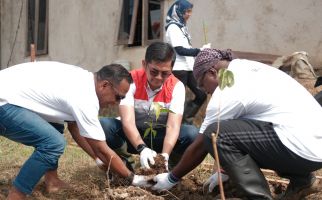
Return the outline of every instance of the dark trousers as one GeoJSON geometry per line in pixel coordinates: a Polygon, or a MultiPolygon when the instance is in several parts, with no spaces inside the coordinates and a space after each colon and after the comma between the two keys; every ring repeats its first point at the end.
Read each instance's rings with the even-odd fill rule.
{"type": "MultiPolygon", "coordinates": [[[[244,119],[238,119],[236,120],[226,120],[220,122],[220,132],[217,139],[217,145],[219,157],[222,167],[238,160],[248,154],[253,158],[260,168],[270,169],[276,171],[280,176],[288,178],[291,177],[307,177],[311,172],[322,168],[322,162],[314,162],[303,158],[295,154],[282,144],[273,128],[273,124],[268,122],[244,119]]],[[[213,123],[207,127],[204,133],[204,141],[208,150],[212,156],[214,155],[211,141],[211,133],[216,132],[217,127],[217,123],[213,123]]]]}
{"type": "MultiPolygon", "coordinates": [[[[106,141],[109,147],[113,149],[119,148],[125,143],[127,143],[127,151],[130,153],[137,153],[136,149],[131,144],[123,131],[122,124],[120,120],[113,118],[103,117],[99,119],[106,136],[106,141]]],[[[193,142],[197,135],[199,130],[195,126],[182,124],[180,128],[179,136],[176,144],[174,147],[173,152],[179,155],[182,155],[188,146],[193,142]]],[[[162,153],[164,139],[166,134],[166,128],[159,128],[154,130],[158,131],[156,137],[152,137],[152,147],[151,144],[151,139],[150,135],[144,138],[144,134],[145,130],[138,129],[140,134],[146,145],[154,150],[158,153],[162,153]]]]}
{"type": "Polygon", "coordinates": [[[186,86],[192,91],[195,96],[195,98],[193,101],[195,104],[201,106],[205,101],[207,97],[207,95],[204,91],[197,87],[197,83],[193,75],[192,71],[176,70],[174,71],[173,72],[174,76],[177,78],[186,86]]]}

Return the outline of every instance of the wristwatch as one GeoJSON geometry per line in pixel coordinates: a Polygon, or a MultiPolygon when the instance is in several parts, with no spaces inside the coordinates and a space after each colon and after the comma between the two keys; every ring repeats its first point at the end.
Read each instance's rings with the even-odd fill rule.
{"type": "Polygon", "coordinates": [[[140,144],[136,147],[136,151],[139,153],[141,153],[142,150],[148,146],[145,144],[140,144]]]}

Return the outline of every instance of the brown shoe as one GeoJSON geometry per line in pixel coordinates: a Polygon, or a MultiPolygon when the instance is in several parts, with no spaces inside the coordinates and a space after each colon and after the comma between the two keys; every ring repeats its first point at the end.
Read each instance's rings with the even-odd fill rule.
{"type": "Polygon", "coordinates": [[[312,180],[311,184],[299,187],[292,187],[292,185],[290,184],[284,194],[281,199],[286,200],[299,200],[309,195],[314,193],[319,192],[322,190],[322,182],[321,180],[316,178],[317,177],[313,177],[312,180]]]}

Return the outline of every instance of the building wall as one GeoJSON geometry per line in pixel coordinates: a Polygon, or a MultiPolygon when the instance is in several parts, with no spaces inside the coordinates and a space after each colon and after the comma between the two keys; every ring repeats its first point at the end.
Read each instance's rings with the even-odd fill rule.
{"type": "Polygon", "coordinates": [[[191,0],[194,4],[193,13],[192,17],[188,25],[191,31],[193,42],[197,47],[204,43],[203,24],[203,20],[206,26],[208,42],[212,42],[212,47],[219,48],[230,48],[234,50],[264,53],[280,55],[288,55],[296,51],[305,51],[309,53],[311,62],[317,67],[322,67],[322,24],[320,20],[322,17],[322,0],[309,0],[305,1],[297,0],[269,0],[265,1],[251,0],[235,1],[237,0],[191,0]]]}
{"type": "MultiPolygon", "coordinates": [[[[320,20],[322,16],[322,0],[309,0],[305,1],[295,0],[270,0],[266,1],[250,0],[237,1],[233,0],[190,0],[194,5],[193,14],[188,23],[189,30],[191,34],[193,47],[200,47],[207,42],[211,42],[213,48],[230,48],[234,50],[282,55],[288,55],[295,51],[308,51],[311,63],[316,67],[322,67],[322,24],[320,20]]],[[[116,45],[116,38],[120,10],[121,0],[55,0],[49,2],[49,55],[37,57],[37,60],[54,60],[82,66],[92,71],[99,69],[103,65],[108,64],[116,60],[129,61],[133,69],[141,66],[141,61],[144,57],[145,47],[126,47],[116,45]]],[[[30,60],[30,57],[25,55],[26,43],[26,0],[1,0],[1,50],[0,55],[2,68],[30,60]],[[22,1],[23,8],[15,45],[13,46],[19,18],[22,1]],[[12,57],[9,62],[11,51],[12,57]]],[[[173,1],[173,0],[165,0],[165,14],[173,1]]]]}

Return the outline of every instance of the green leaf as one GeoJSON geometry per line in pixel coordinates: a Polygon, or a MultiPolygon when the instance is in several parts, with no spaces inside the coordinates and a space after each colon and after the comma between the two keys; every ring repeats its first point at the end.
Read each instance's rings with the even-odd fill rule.
{"type": "Polygon", "coordinates": [[[220,89],[223,90],[225,86],[224,79],[224,72],[225,70],[224,69],[220,69],[218,73],[218,77],[219,83],[218,84],[220,89]]]}
{"type": "Polygon", "coordinates": [[[143,138],[145,138],[150,134],[151,130],[150,126],[149,128],[148,128],[144,131],[144,135],[143,138]]]}
{"type": "Polygon", "coordinates": [[[163,108],[160,109],[160,112],[163,113],[174,113],[172,110],[168,109],[163,107],[163,108]]]}
{"type": "Polygon", "coordinates": [[[223,90],[226,86],[230,87],[234,85],[234,76],[232,72],[226,69],[221,68],[218,73],[218,78],[219,82],[218,84],[220,89],[223,90]]]}
{"type": "Polygon", "coordinates": [[[155,130],[151,130],[153,137],[155,138],[157,134],[157,131],[155,130]]]}
{"type": "Polygon", "coordinates": [[[155,102],[153,102],[153,108],[155,112],[156,118],[156,122],[158,119],[160,114],[161,106],[159,103],[155,102]]]}
{"type": "Polygon", "coordinates": [[[228,87],[232,87],[234,84],[234,74],[229,70],[227,70],[226,75],[228,82],[227,80],[227,85],[228,87]]]}

